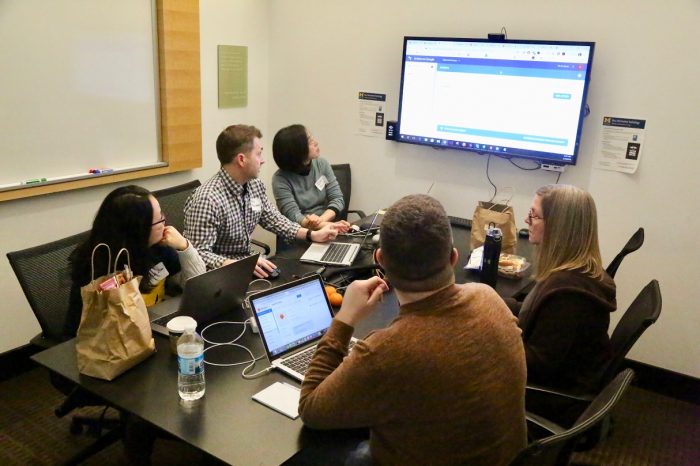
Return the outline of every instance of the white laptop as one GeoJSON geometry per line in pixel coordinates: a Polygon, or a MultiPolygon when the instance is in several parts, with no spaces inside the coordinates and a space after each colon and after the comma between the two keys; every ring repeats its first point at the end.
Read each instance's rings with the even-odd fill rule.
{"type": "Polygon", "coordinates": [[[259,334],[264,345],[267,358],[272,366],[298,380],[302,381],[311,358],[315,352],[316,344],[327,331],[333,319],[333,313],[320,276],[315,274],[250,296],[250,305],[259,329],[259,334]]]}
{"type": "Polygon", "coordinates": [[[346,266],[351,266],[357,255],[366,241],[368,236],[370,236],[379,212],[377,212],[366,230],[361,243],[343,243],[339,242],[323,243],[314,243],[307,249],[300,259],[301,262],[315,263],[327,265],[346,266]]]}

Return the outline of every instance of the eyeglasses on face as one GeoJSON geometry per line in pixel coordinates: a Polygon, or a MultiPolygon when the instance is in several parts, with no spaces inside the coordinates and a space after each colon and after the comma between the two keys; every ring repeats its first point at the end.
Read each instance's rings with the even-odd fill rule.
{"type": "Polygon", "coordinates": [[[530,208],[527,215],[528,221],[531,222],[534,220],[543,220],[543,217],[541,217],[537,215],[535,215],[534,210],[531,208],[530,208]]]}
{"type": "Polygon", "coordinates": [[[161,213],[161,219],[157,221],[152,223],[152,226],[156,226],[157,225],[165,222],[166,220],[165,214],[161,213]]]}

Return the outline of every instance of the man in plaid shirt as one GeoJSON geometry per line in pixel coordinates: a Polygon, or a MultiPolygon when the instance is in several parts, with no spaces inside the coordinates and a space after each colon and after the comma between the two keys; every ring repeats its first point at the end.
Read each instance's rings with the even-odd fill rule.
{"type": "MultiPolygon", "coordinates": [[[[184,236],[195,246],[208,268],[213,269],[251,255],[250,245],[252,232],[257,224],[289,242],[295,239],[317,242],[325,242],[335,239],[338,233],[332,224],[314,232],[302,227],[283,216],[268,200],[264,184],[258,177],[263,161],[260,129],[246,125],[233,125],[226,128],[217,139],[216,148],[221,167],[213,177],[194,191],[187,201],[184,208],[185,220],[184,236]]],[[[256,276],[264,278],[276,267],[273,263],[261,256],[254,272],[256,276]]]]}

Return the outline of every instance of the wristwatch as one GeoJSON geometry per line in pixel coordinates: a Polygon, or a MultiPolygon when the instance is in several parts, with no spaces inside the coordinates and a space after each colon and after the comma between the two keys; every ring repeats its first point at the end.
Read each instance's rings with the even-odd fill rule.
{"type": "Polygon", "coordinates": [[[311,243],[312,241],[313,243],[311,236],[312,231],[311,229],[307,229],[306,238],[307,242],[311,243]]]}

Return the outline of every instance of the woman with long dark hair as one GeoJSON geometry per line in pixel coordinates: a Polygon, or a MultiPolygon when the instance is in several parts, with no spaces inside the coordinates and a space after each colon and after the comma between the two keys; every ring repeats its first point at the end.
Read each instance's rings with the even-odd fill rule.
{"type": "MultiPolygon", "coordinates": [[[[139,186],[130,185],[115,189],[107,195],[98,210],[88,239],[77,247],[70,257],[72,284],[69,309],[64,327],[64,335],[68,338],[75,336],[80,320],[82,305],[80,289],[91,281],[91,260],[93,249],[100,243],[105,243],[110,247],[113,262],[119,250],[125,247],[128,251],[130,264],[134,275],[143,276],[140,285],[141,294],[149,294],[167,275],[181,286],[188,279],[206,271],[206,266],[195,249],[174,227],[167,225],[157,200],[149,191],[139,186]]],[[[94,253],[95,277],[103,275],[115,265],[108,263],[108,255],[105,248],[100,248],[94,253]]],[[[122,270],[127,262],[127,254],[122,254],[117,265],[117,270],[122,270]]]]}

